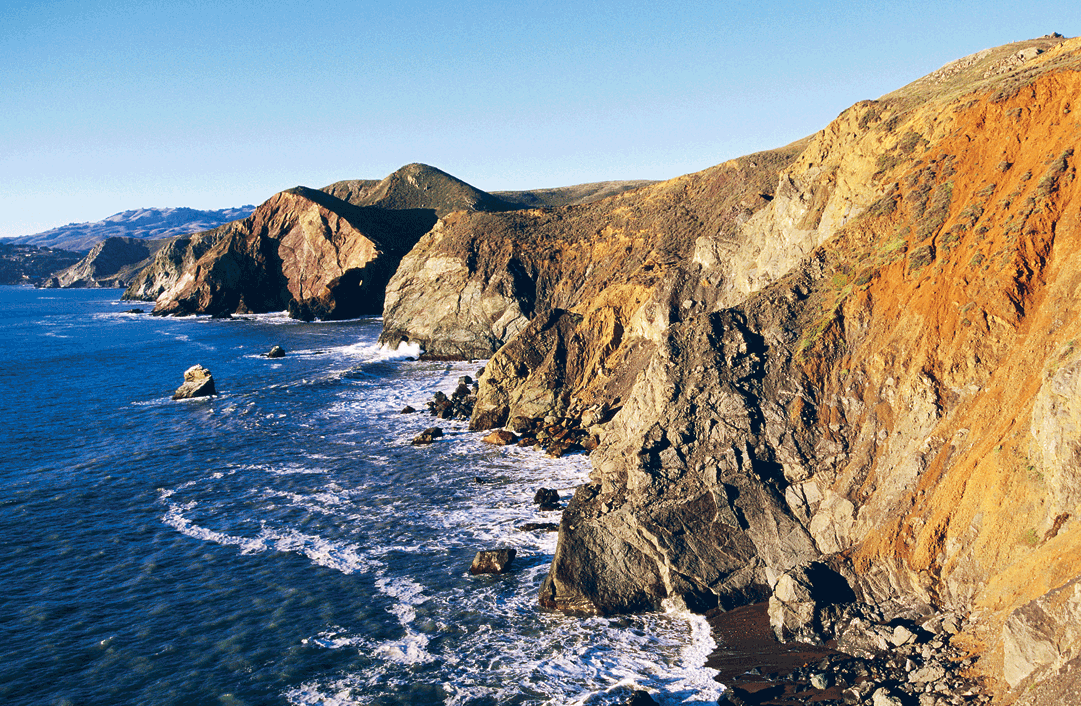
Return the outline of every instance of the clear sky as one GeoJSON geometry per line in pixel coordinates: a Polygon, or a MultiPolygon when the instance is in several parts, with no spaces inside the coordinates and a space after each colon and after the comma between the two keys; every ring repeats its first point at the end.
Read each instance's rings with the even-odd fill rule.
{"type": "Polygon", "coordinates": [[[1074,0],[887,2],[564,2],[560,0],[487,2],[204,0],[6,0],[0,8],[0,236],[29,234],[70,222],[95,221],[127,208],[179,206],[214,209],[262,202],[279,190],[300,184],[317,187],[348,178],[379,178],[412,161],[434,165],[484,190],[517,190],[616,179],[666,179],[760,149],[776,147],[817,131],[855,101],[881,96],[952,60],[981,49],[1054,32],[1081,34],[1081,2],[1074,0]]]}

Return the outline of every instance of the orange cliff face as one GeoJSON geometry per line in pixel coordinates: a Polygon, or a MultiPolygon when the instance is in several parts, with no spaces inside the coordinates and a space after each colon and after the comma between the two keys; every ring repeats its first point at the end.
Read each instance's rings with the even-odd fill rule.
{"type": "Polygon", "coordinates": [[[1003,659],[1003,625],[1015,609],[1081,575],[1081,526],[1076,521],[1081,483],[1074,423],[1081,400],[1071,395],[1074,370],[1081,362],[1078,287],[1081,283],[1081,202],[1074,151],[1081,136],[1081,116],[1071,105],[1081,93],[1081,72],[1068,70],[1043,75],[1004,100],[989,92],[960,100],[936,137],[924,142],[886,176],[896,180],[867,216],[823,247],[833,265],[830,280],[840,291],[830,303],[835,326],[809,345],[806,358],[829,357],[829,365],[813,364],[828,403],[818,409],[818,424],[843,423],[852,435],[847,461],[829,474],[809,480],[831,505],[851,502],[851,516],[817,523],[820,547],[850,552],[858,572],[883,575],[880,586],[903,586],[937,604],[973,608],[977,619],[969,633],[972,646],[991,649],[988,667],[1003,659]]]}

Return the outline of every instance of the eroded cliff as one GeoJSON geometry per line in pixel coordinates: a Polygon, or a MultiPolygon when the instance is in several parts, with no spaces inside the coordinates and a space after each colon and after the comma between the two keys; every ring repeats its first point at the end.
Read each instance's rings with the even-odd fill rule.
{"type": "Polygon", "coordinates": [[[1035,703],[1033,694],[1065,693],[1077,665],[1075,585],[1081,572],[1078,443],[1081,319],[1077,314],[1081,217],[1075,151],[1081,124],[1074,102],[1081,88],[1081,43],[1051,36],[969,56],[879,100],[859,103],[805,142],[584,206],[510,214],[453,214],[418,244],[388,288],[385,338],[418,340],[431,350],[482,355],[494,351],[482,377],[473,423],[481,427],[522,416],[589,417],[598,438],[592,482],[578,490],[564,514],[556,555],[540,601],[557,609],[597,612],[644,609],[676,596],[697,607],[729,606],[770,595],[771,616],[780,635],[807,632],[835,637],[847,627],[801,599],[798,588],[814,573],[889,617],[913,618],[948,609],[966,617],[956,642],[981,657],[975,669],[995,681],[1001,701],[1035,703]]]}
{"type": "MultiPolygon", "coordinates": [[[[342,319],[381,312],[385,286],[403,254],[434,224],[434,215],[423,209],[388,210],[354,206],[323,192],[299,187],[275,195],[246,219],[225,226],[191,243],[181,260],[199,244],[211,245],[156,297],[155,315],[201,313],[218,315],[288,310],[298,318],[342,319]]],[[[167,254],[175,258],[179,250],[167,254]]]]}

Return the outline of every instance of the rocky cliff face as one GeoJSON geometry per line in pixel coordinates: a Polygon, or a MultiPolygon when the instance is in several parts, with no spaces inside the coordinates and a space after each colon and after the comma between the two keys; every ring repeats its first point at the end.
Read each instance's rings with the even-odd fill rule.
{"type": "Polygon", "coordinates": [[[215,229],[190,235],[179,236],[165,242],[148,265],[134,275],[122,297],[125,300],[154,301],[166,291],[176,286],[183,274],[227,233],[236,226],[227,225],[215,229]]]}
{"type": "Polygon", "coordinates": [[[517,208],[437,169],[421,164],[410,164],[381,180],[354,180],[335,183],[319,191],[298,187],[273,197],[247,219],[174,241],[141,273],[123,296],[128,299],[156,300],[159,314],[202,313],[219,314],[288,309],[297,317],[339,318],[381,313],[385,287],[404,253],[442,216],[458,210],[502,211],[517,208]]]}
{"type": "Polygon", "coordinates": [[[162,248],[166,241],[124,237],[110,237],[94,246],[86,257],[74,265],[54,275],[42,283],[43,287],[77,288],[126,287],[130,284],[140,271],[149,265],[156,252],[162,248]]]}
{"type": "Polygon", "coordinates": [[[657,607],[662,600],[679,596],[695,607],[728,606],[771,595],[771,615],[780,634],[801,631],[833,636],[850,628],[801,603],[799,586],[815,580],[850,591],[852,599],[876,605],[885,620],[951,610],[967,616],[955,641],[980,657],[975,669],[994,680],[1001,701],[1029,703],[1077,688],[1073,585],[1081,574],[1081,535],[1076,442],[1081,321],[1076,312],[1081,211],[1075,152],[1081,123],[1074,103],[1081,87],[1081,42],[1049,37],[969,56],[883,99],[857,104],[809,141],[581,207],[510,214],[455,214],[419,242],[388,287],[385,337],[418,340],[431,350],[495,351],[480,381],[475,427],[524,416],[574,416],[593,408],[590,430],[600,436],[591,483],[578,490],[564,515],[555,560],[540,595],[542,604],[567,611],[610,612],[657,607]]]}
{"type": "MultiPolygon", "coordinates": [[[[253,215],[189,244],[182,254],[178,248],[166,257],[184,259],[196,246],[215,241],[174,283],[166,274],[167,287],[156,299],[155,314],[209,313],[213,315],[288,310],[298,318],[341,319],[380,312],[386,283],[402,255],[434,224],[434,216],[422,209],[391,211],[353,206],[325,193],[300,187],[280,193],[256,209],[253,215]]],[[[140,287],[148,287],[155,274],[148,272],[140,287]]]]}

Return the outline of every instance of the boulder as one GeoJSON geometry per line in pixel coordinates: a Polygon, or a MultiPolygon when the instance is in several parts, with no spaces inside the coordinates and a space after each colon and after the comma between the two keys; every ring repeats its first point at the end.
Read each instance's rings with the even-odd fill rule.
{"type": "Polygon", "coordinates": [[[558,509],[560,500],[558,490],[541,487],[535,494],[533,501],[535,504],[539,505],[541,510],[551,510],[558,509]]]}
{"type": "Polygon", "coordinates": [[[504,446],[512,444],[516,442],[518,438],[514,433],[506,430],[496,430],[483,438],[482,441],[489,444],[504,446]]]}
{"type": "Polygon", "coordinates": [[[197,363],[184,372],[184,382],[174,393],[171,399],[176,400],[209,396],[216,394],[215,385],[211,372],[197,363]]]}
{"type": "Polygon", "coordinates": [[[417,410],[411,406],[407,405],[399,412],[402,414],[411,414],[416,412],[417,410]]]}
{"type": "Polygon", "coordinates": [[[285,356],[285,351],[282,347],[278,345],[274,345],[265,355],[265,357],[270,358],[281,358],[285,356]]]}
{"type": "Polygon", "coordinates": [[[412,440],[412,445],[428,445],[433,443],[434,439],[442,437],[444,435],[442,429],[438,427],[430,427],[419,434],[412,440]]]}
{"type": "Polygon", "coordinates": [[[475,575],[492,573],[501,574],[507,572],[511,563],[516,555],[516,549],[512,548],[500,548],[502,549],[481,551],[477,553],[470,567],[470,573],[475,575]]]}

